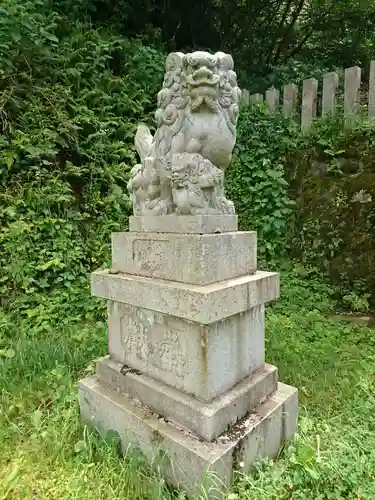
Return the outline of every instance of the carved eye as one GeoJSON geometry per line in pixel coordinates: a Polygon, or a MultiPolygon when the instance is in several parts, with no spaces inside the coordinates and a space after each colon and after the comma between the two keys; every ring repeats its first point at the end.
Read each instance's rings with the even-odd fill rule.
{"type": "Polygon", "coordinates": [[[195,59],[191,58],[188,62],[190,68],[188,68],[192,71],[194,71],[200,67],[200,61],[195,59]]]}

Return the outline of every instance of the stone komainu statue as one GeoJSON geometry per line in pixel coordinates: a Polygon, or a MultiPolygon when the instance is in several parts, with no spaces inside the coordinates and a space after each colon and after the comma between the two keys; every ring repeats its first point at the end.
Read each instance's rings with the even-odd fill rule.
{"type": "Polygon", "coordinates": [[[172,53],[167,57],[165,66],[166,70],[162,89],[158,95],[158,106],[155,116],[157,128],[154,138],[146,125],[139,125],[135,137],[135,145],[141,160],[132,170],[128,188],[132,198],[134,215],[199,214],[234,214],[234,204],[225,198],[223,185],[224,173],[230,162],[236,139],[236,130],[241,92],[237,85],[236,75],[233,69],[233,60],[230,55],[219,52],[213,55],[199,51],[188,54],[172,53]]]}

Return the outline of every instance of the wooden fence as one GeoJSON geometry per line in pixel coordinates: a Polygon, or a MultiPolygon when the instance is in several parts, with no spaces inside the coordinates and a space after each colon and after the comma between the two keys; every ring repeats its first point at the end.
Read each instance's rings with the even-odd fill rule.
{"type": "MultiPolygon", "coordinates": [[[[264,96],[258,93],[252,94],[246,89],[242,89],[241,107],[249,105],[249,103],[260,103],[265,102],[272,113],[282,111],[285,117],[293,117],[300,120],[301,128],[304,132],[308,132],[317,116],[317,112],[318,80],[311,78],[303,81],[302,86],[302,95],[298,96],[299,88],[293,83],[283,86],[282,101],[280,103],[280,91],[274,88],[267,90],[264,96]],[[301,105],[298,118],[297,114],[297,105],[299,96],[301,105]]],[[[361,68],[355,66],[345,70],[344,77],[344,107],[345,123],[350,125],[360,109],[361,73],[361,68]]],[[[329,115],[334,116],[336,112],[339,83],[339,77],[337,73],[333,72],[323,75],[321,102],[321,116],[325,116],[329,115]]],[[[368,94],[366,99],[368,110],[368,115],[370,118],[375,117],[375,61],[372,61],[370,67],[370,73],[368,85],[368,94]]]]}

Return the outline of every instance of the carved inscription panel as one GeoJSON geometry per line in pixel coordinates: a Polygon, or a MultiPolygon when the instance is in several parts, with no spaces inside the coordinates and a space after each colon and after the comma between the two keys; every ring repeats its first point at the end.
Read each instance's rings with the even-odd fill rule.
{"type": "Polygon", "coordinates": [[[181,328],[181,322],[177,318],[169,317],[156,312],[121,304],[118,318],[119,322],[121,343],[122,348],[126,350],[126,359],[137,359],[145,365],[150,364],[161,371],[168,372],[172,372],[180,378],[184,377],[187,370],[187,358],[181,328]]]}
{"type": "Polygon", "coordinates": [[[231,316],[225,320],[206,326],[164,314],[113,301],[108,302],[109,352],[112,359],[189,394],[203,401],[210,401],[224,393],[264,364],[264,306],[259,306],[240,315],[231,316]]]}
{"type": "Polygon", "coordinates": [[[168,264],[166,256],[171,256],[170,245],[170,241],[141,239],[135,239],[133,242],[133,261],[137,268],[153,271],[164,268],[166,264],[168,264]]]}

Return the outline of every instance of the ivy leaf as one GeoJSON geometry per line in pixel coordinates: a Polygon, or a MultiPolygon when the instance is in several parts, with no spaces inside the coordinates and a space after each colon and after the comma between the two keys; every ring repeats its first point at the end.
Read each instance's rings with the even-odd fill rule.
{"type": "Polygon", "coordinates": [[[0,349],[0,357],[10,358],[14,358],[16,354],[14,350],[15,349],[0,349]]]}
{"type": "Polygon", "coordinates": [[[66,267],[67,266],[58,259],[59,258],[55,258],[37,267],[40,270],[44,271],[51,268],[62,269],[66,267]]]}
{"type": "Polygon", "coordinates": [[[76,454],[80,453],[86,449],[86,444],[84,440],[79,440],[81,441],[76,442],[74,447],[74,451],[76,454]]]}
{"type": "Polygon", "coordinates": [[[41,410],[37,409],[32,413],[31,418],[32,425],[37,429],[40,429],[43,415],[41,410]]]}
{"type": "Polygon", "coordinates": [[[14,41],[19,42],[21,39],[21,34],[18,30],[11,32],[11,35],[14,41]]]}
{"type": "Polygon", "coordinates": [[[44,37],[53,42],[58,43],[59,41],[59,39],[53,34],[47,32],[43,32],[44,37]]]}

